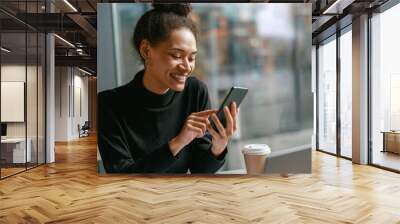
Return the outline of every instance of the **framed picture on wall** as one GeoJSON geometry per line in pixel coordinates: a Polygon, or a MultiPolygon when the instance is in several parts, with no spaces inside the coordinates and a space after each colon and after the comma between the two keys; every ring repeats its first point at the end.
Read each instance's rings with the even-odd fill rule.
{"type": "Polygon", "coordinates": [[[20,82],[16,81],[14,82],[10,82],[2,81],[1,84],[1,122],[24,122],[24,112],[25,90],[25,82],[20,82]]]}

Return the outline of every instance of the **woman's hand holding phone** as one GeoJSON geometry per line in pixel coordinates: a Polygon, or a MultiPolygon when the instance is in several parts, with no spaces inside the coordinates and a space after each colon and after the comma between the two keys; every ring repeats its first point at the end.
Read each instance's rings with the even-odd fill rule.
{"type": "Polygon", "coordinates": [[[211,119],[212,119],[217,129],[217,130],[214,129],[208,120],[207,121],[207,128],[209,132],[212,136],[212,142],[213,142],[211,150],[214,156],[217,157],[224,151],[227,145],[229,140],[236,130],[237,129],[236,125],[237,113],[237,107],[235,102],[233,102],[230,106],[230,111],[226,105],[224,108],[224,113],[226,120],[226,127],[224,127],[218,118],[215,113],[211,115],[211,119]]]}
{"type": "Polygon", "coordinates": [[[192,113],[187,119],[183,127],[178,135],[169,142],[169,146],[171,151],[174,156],[178,154],[184,147],[190,143],[196,138],[200,138],[204,136],[207,129],[212,137],[212,146],[211,151],[214,156],[217,157],[223,152],[227,145],[229,140],[236,130],[237,108],[236,104],[234,101],[230,106],[230,111],[227,106],[223,108],[226,121],[226,127],[223,126],[221,122],[216,115],[217,110],[213,109],[192,113]],[[213,128],[209,120],[209,115],[213,121],[215,125],[217,130],[213,128]]]}
{"type": "Polygon", "coordinates": [[[206,110],[198,112],[192,113],[186,120],[184,125],[181,130],[179,134],[169,142],[169,146],[171,151],[174,156],[179,153],[180,150],[191,142],[196,138],[202,138],[206,132],[208,120],[208,118],[211,114],[215,114],[217,110],[213,109],[209,109],[211,110],[206,110]]]}

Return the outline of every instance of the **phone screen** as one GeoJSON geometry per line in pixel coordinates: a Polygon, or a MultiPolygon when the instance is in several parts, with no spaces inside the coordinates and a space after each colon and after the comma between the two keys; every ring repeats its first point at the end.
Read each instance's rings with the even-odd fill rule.
{"type": "MultiPolygon", "coordinates": [[[[239,87],[233,86],[235,87],[232,87],[222,103],[219,109],[216,114],[220,121],[223,126],[226,127],[226,122],[225,115],[223,109],[226,105],[230,110],[230,107],[231,103],[235,102],[238,108],[245,97],[248,91],[248,89],[243,87],[239,87]]],[[[217,130],[217,129],[213,121],[210,119],[211,124],[214,129],[217,130]]]]}

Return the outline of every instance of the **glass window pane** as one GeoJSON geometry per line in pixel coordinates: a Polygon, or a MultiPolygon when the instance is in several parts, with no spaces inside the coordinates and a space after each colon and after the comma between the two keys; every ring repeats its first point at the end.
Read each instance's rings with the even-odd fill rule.
{"type": "Polygon", "coordinates": [[[400,81],[400,64],[398,60],[398,54],[400,51],[400,31],[394,27],[398,27],[398,21],[400,21],[400,3],[384,12],[373,16],[372,21],[372,82],[372,108],[372,151],[372,163],[393,169],[400,170],[400,115],[399,111],[400,81]]]}
{"type": "Polygon", "coordinates": [[[32,167],[37,165],[37,107],[37,75],[38,71],[37,65],[38,59],[37,55],[38,53],[37,44],[38,38],[36,32],[28,32],[27,35],[27,54],[27,83],[26,81],[27,89],[27,93],[26,97],[27,109],[27,143],[29,144],[28,148],[30,148],[30,153],[28,153],[28,157],[27,164],[28,168],[32,167]]]}
{"type": "Polygon", "coordinates": [[[42,164],[45,163],[45,61],[46,57],[45,46],[45,36],[43,33],[39,33],[38,38],[38,145],[38,164],[42,164]]]}
{"type": "Polygon", "coordinates": [[[213,106],[217,107],[231,86],[236,85],[243,85],[251,88],[242,106],[239,121],[239,135],[231,144],[232,149],[228,155],[227,169],[240,169],[240,148],[246,142],[264,142],[270,145],[273,151],[310,144],[312,129],[312,116],[311,65],[310,58],[304,59],[303,55],[311,55],[311,45],[304,44],[303,39],[311,38],[306,20],[298,20],[294,18],[302,18],[304,11],[294,5],[286,4],[278,4],[246,5],[246,7],[234,4],[229,7],[210,7],[197,5],[195,18],[198,18],[201,32],[208,35],[200,35],[198,46],[199,51],[195,72],[198,78],[203,79],[208,85],[213,106]],[[274,15],[280,15],[280,21],[273,20],[274,15]]]}
{"type": "Polygon", "coordinates": [[[341,155],[351,158],[352,156],[352,34],[351,30],[341,35],[340,40],[340,70],[340,109],[341,131],[341,155]]]}
{"type": "Polygon", "coordinates": [[[2,178],[24,170],[27,156],[29,159],[30,149],[26,141],[25,99],[26,83],[26,35],[24,31],[20,33],[1,33],[1,47],[8,50],[1,50],[1,122],[6,133],[2,133],[1,148],[1,168],[2,178]]]}
{"type": "Polygon", "coordinates": [[[318,145],[319,149],[332,153],[336,153],[336,40],[334,37],[333,40],[325,44],[319,46],[318,51],[318,111],[319,115],[318,130],[318,145]]]}
{"type": "MultiPolygon", "coordinates": [[[[28,146],[27,148],[29,152],[27,160],[27,167],[29,168],[37,166],[38,161],[38,137],[37,139],[38,131],[38,64],[38,34],[35,30],[27,29],[27,65],[26,96],[27,130],[27,142],[28,146]]],[[[37,1],[32,2],[27,2],[26,12],[30,15],[39,12],[39,6],[37,1]]],[[[33,20],[35,20],[39,17],[28,17],[33,20]]],[[[32,21],[33,23],[38,22],[36,21],[32,21]]]]}
{"type": "MultiPolygon", "coordinates": [[[[35,166],[39,163],[44,163],[45,103],[45,78],[44,74],[45,56],[45,35],[39,33],[31,27],[28,27],[23,23],[1,12],[0,16],[4,22],[0,24],[1,40],[1,88],[2,136],[0,165],[2,178],[9,175],[35,166]]],[[[37,17],[32,14],[39,13],[43,13],[45,9],[45,0],[38,1],[1,1],[0,6],[7,11],[24,20],[25,16],[30,16],[34,19],[37,17]]]]}

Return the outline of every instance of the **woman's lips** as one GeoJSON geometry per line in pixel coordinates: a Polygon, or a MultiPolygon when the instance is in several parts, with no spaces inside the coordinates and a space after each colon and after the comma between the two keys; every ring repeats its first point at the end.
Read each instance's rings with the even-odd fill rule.
{"type": "Polygon", "coordinates": [[[186,76],[182,75],[171,74],[171,77],[176,81],[180,83],[185,83],[186,79],[186,76]]]}

